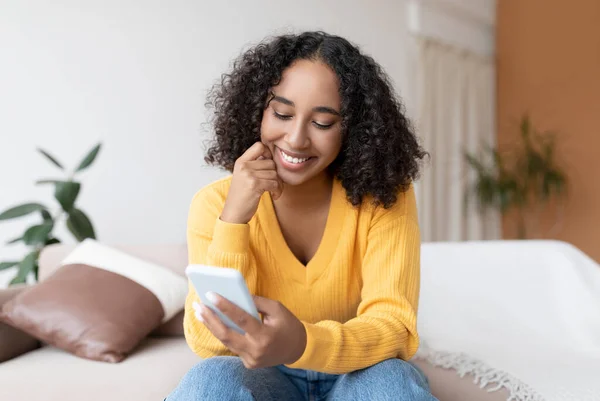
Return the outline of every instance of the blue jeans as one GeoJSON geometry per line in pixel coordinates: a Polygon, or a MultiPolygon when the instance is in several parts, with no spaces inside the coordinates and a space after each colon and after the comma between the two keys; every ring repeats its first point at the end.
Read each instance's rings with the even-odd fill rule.
{"type": "Polygon", "coordinates": [[[381,401],[388,400],[433,401],[437,399],[431,395],[426,378],[414,365],[399,359],[389,359],[370,367],[343,375],[334,375],[305,370],[293,369],[282,366],[250,370],[246,368],[238,357],[214,357],[201,361],[187,373],[173,392],[168,396],[167,401],[238,401],[277,401],[281,400],[292,401],[347,401],[358,400],[381,401]]]}

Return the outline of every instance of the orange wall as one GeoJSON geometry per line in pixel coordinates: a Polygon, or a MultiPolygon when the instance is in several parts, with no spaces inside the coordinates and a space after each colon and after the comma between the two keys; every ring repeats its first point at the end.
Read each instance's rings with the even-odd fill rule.
{"type": "MultiPolygon", "coordinates": [[[[558,143],[559,156],[570,178],[570,191],[563,214],[563,226],[551,237],[573,243],[596,260],[600,262],[600,0],[498,0],[497,51],[497,103],[498,143],[501,148],[514,141],[518,132],[514,126],[523,112],[529,112],[535,125],[541,129],[555,130],[559,132],[558,143]]],[[[541,232],[547,232],[555,222],[556,210],[550,210],[541,217],[541,232]]],[[[514,217],[506,217],[504,221],[504,235],[508,238],[513,236],[514,217]]]]}

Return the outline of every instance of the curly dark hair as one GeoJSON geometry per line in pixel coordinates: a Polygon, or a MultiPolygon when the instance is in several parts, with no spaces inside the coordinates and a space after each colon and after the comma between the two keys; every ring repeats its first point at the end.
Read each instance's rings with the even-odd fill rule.
{"type": "Polygon", "coordinates": [[[420,146],[409,121],[404,114],[404,107],[395,95],[388,76],[372,57],[362,54],[357,47],[344,38],[319,31],[283,35],[268,39],[245,51],[233,64],[232,71],[222,75],[220,82],[209,91],[206,106],[214,111],[211,119],[215,135],[205,157],[206,162],[233,171],[235,161],[254,143],[260,140],[261,121],[271,88],[280,82],[283,71],[296,60],[306,59],[324,62],[337,74],[340,86],[342,126],[342,146],[338,157],[329,167],[331,173],[340,180],[347,193],[348,200],[354,205],[359,205],[365,197],[371,196],[375,204],[388,208],[396,202],[399,191],[405,191],[419,175],[421,161],[427,154],[420,146]]]}

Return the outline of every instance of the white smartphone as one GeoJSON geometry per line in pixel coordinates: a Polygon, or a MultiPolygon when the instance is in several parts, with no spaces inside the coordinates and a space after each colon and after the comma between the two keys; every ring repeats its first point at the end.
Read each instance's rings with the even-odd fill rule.
{"type": "Polygon", "coordinates": [[[194,264],[187,266],[185,272],[187,276],[191,281],[202,303],[216,313],[225,325],[242,334],[246,333],[230,319],[219,310],[206,298],[205,293],[212,291],[227,299],[260,321],[260,317],[247,286],[244,278],[240,272],[235,269],[194,264]]]}

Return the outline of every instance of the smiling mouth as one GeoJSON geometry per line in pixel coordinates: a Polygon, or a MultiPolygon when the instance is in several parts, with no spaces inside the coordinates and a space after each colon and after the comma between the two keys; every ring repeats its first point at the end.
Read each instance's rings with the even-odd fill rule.
{"type": "Polygon", "coordinates": [[[313,158],[311,157],[306,157],[300,158],[292,156],[286,153],[281,149],[279,148],[282,157],[286,162],[294,164],[300,164],[304,163],[309,160],[313,158]]]}

